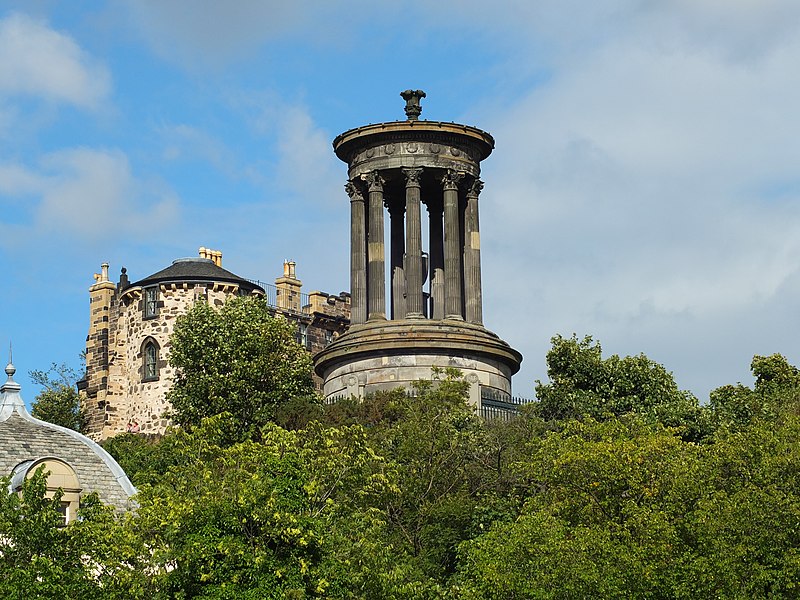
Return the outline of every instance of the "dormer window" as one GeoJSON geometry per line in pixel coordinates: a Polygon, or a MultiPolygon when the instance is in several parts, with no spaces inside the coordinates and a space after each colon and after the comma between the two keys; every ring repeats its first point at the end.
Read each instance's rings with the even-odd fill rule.
{"type": "Polygon", "coordinates": [[[159,347],[155,341],[150,339],[144,344],[143,355],[143,376],[142,380],[145,382],[151,381],[155,381],[159,379],[159,367],[158,363],[159,357],[159,347]]]}

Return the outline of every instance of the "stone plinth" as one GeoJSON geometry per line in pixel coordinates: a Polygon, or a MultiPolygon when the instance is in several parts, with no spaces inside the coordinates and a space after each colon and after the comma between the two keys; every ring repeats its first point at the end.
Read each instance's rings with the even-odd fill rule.
{"type": "Polygon", "coordinates": [[[511,393],[511,376],[519,370],[521,355],[496,335],[482,327],[459,321],[406,319],[363,324],[351,326],[350,330],[315,356],[315,371],[324,381],[324,394],[326,398],[345,396],[361,397],[372,392],[410,385],[420,379],[430,380],[433,367],[454,367],[460,369],[470,383],[507,393],[511,393]]]}

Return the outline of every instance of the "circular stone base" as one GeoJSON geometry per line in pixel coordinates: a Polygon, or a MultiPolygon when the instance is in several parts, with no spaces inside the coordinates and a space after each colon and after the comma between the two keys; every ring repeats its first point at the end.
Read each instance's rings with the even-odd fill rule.
{"type": "Polygon", "coordinates": [[[488,387],[507,394],[511,394],[511,376],[519,370],[522,356],[495,334],[480,326],[454,320],[405,319],[401,320],[378,320],[354,326],[315,356],[315,371],[324,381],[323,393],[326,399],[342,396],[362,397],[372,392],[400,387],[407,387],[419,379],[430,380],[433,368],[459,368],[473,388],[488,387]]]}

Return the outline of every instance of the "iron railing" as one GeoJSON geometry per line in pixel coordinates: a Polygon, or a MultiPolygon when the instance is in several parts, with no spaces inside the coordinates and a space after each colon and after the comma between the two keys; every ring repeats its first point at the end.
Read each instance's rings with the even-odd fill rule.
{"type": "MultiPolygon", "coordinates": [[[[280,308],[277,301],[278,293],[278,289],[275,285],[253,279],[246,280],[264,289],[265,293],[265,297],[268,305],[274,308],[280,308]]],[[[308,294],[301,292],[299,304],[301,308],[301,312],[306,312],[307,308],[310,304],[308,294]]]]}
{"type": "MultiPolygon", "coordinates": [[[[508,420],[519,415],[520,407],[531,402],[529,399],[509,395],[492,388],[487,388],[481,387],[481,404],[479,414],[485,420],[497,419],[508,420]]],[[[325,398],[324,404],[333,404],[351,397],[346,394],[343,394],[325,398]]],[[[412,388],[405,391],[407,395],[413,397],[417,395],[416,391],[412,388]]]]}
{"type": "Polygon", "coordinates": [[[531,402],[531,400],[520,397],[515,397],[492,388],[481,387],[481,402],[480,413],[481,417],[487,420],[494,419],[498,419],[507,420],[519,415],[519,410],[521,406],[531,402]]]}

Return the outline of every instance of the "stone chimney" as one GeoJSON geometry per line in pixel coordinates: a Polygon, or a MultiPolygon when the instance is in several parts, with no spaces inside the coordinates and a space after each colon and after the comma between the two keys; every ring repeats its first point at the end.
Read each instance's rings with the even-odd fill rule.
{"type": "Polygon", "coordinates": [[[222,266],[222,252],[220,251],[210,249],[203,247],[199,247],[199,256],[202,258],[211,260],[217,266],[221,268],[222,266]]]}
{"type": "Polygon", "coordinates": [[[109,370],[109,324],[113,299],[117,288],[113,282],[109,281],[108,272],[109,267],[108,263],[102,263],[100,273],[94,273],[95,283],[89,288],[90,298],[90,324],[86,342],[86,390],[88,395],[94,398],[99,402],[84,407],[92,425],[102,428],[104,423],[105,407],[104,401],[107,393],[109,370]]]}
{"type": "Polygon", "coordinates": [[[301,294],[302,282],[296,278],[296,262],[289,260],[285,260],[283,276],[276,279],[275,283],[277,290],[277,295],[276,302],[278,308],[297,312],[301,312],[302,307],[301,302],[301,294]]]}

